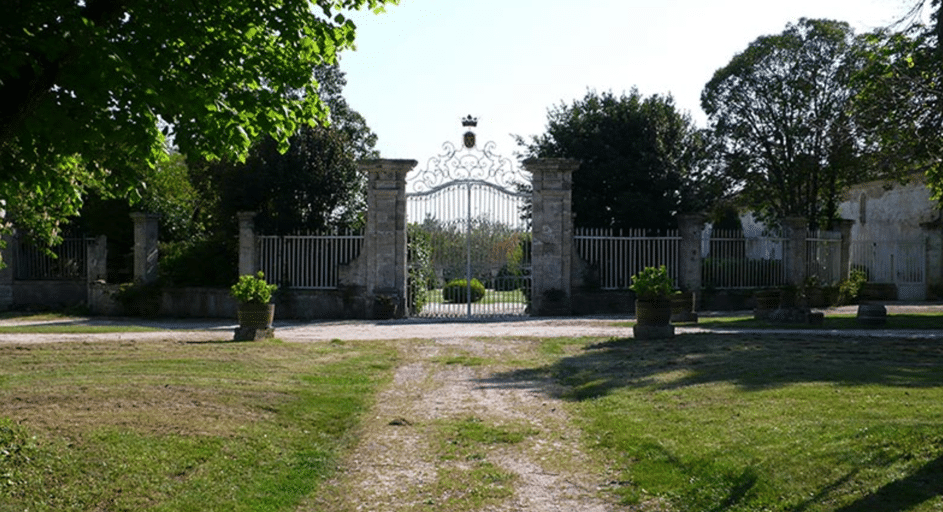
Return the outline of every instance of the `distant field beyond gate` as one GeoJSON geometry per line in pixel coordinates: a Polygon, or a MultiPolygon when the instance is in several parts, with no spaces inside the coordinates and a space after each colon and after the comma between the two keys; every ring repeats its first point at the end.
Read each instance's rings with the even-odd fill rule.
{"type": "Polygon", "coordinates": [[[415,304],[415,294],[422,294],[418,302],[422,304],[412,315],[430,317],[515,316],[526,314],[530,288],[530,258],[531,236],[527,211],[530,177],[514,168],[510,160],[494,153],[494,143],[488,142],[481,151],[474,144],[474,136],[470,132],[465,134],[465,147],[457,148],[450,143],[445,143],[443,153],[430,159],[426,170],[418,170],[407,178],[407,213],[411,237],[422,240],[427,249],[425,258],[410,257],[410,279],[421,281],[421,285],[410,285],[410,303],[415,304]]]}

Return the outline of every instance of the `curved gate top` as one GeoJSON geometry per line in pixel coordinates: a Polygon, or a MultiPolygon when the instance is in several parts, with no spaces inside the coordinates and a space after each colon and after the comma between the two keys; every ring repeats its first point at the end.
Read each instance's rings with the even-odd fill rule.
{"type": "Polygon", "coordinates": [[[531,252],[530,215],[531,179],[529,173],[517,169],[511,160],[496,153],[496,145],[489,141],[479,150],[474,130],[478,121],[470,116],[462,121],[465,130],[460,147],[446,141],[441,153],[429,159],[427,167],[407,175],[407,215],[411,250],[409,256],[409,302],[414,316],[450,317],[525,315],[530,298],[531,252]]]}

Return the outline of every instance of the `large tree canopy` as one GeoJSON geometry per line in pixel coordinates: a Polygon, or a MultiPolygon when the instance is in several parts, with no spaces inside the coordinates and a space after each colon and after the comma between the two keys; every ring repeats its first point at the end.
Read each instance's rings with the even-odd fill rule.
{"type": "Polygon", "coordinates": [[[874,164],[890,173],[905,175],[915,171],[927,174],[927,182],[937,199],[943,200],[943,47],[940,43],[943,32],[940,0],[924,0],[915,5],[914,14],[926,8],[933,8],[930,26],[918,23],[908,24],[901,31],[883,30],[870,35],[866,65],[858,80],[861,88],[856,103],[856,112],[861,119],[873,148],[874,164]]]}
{"type": "Polygon", "coordinates": [[[317,67],[334,63],[338,52],[353,45],[355,25],[343,15],[344,10],[368,7],[376,10],[397,0],[233,0],[225,2],[195,2],[188,0],[7,0],[0,7],[0,159],[0,208],[21,227],[42,238],[53,239],[59,222],[76,211],[85,192],[97,188],[127,192],[138,186],[141,167],[153,167],[164,155],[164,135],[172,131],[174,144],[191,160],[202,158],[244,158],[253,142],[263,134],[271,136],[281,150],[287,149],[287,139],[303,125],[317,126],[327,114],[312,75],[317,67]]]}
{"type": "Polygon", "coordinates": [[[337,65],[319,67],[315,72],[320,99],[330,108],[330,126],[303,127],[290,137],[288,152],[280,152],[278,141],[267,135],[251,148],[244,163],[229,159],[195,168],[194,175],[205,200],[213,202],[210,214],[216,218],[213,229],[222,232],[235,232],[237,211],[254,211],[258,213],[255,225],[266,234],[288,234],[300,231],[317,231],[330,227],[352,227],[358,223],[365,209],[364,177],[357,170],[356,161],[380,156],[375,149],[376,137],[362,116],[350,107],[343,96],[346,77],[337,65]]]}
{"type": "Polygon", "coordinates": [[[604,93],[588,92],[584,98],[549,110],[547,132],[528,141],[518,138],[526,157],[579,159],[582,163],[573,176],[573,207],[576,225],[582,227],[642,228],[658,230],[674,227],[676,213],[703,210],[723,193],[724,187],[708,172],[705,134],[696,130],[690,117],[678,112],[671,97],[655,96],[645,98],[636,90],[618,97],[610,92],[604,93]]]}
{"type": "Polygon", "coordinates": [[[806,217],[813,224],[825,224],[835,216],[841,192],[853,181],[866,179],[865,170],[859,164],[861,141],[850,108],[855,92],[851,85],[852,76],[860,69],[858,41],[848,24],[834,21],[802,19],[778,35],[760,37],[726,66],[717,71],[702,93],[702,105],[721,144],[727,171],[741,189],[741,198],[765,220],[774,222],[788,216],[806,217]]]}

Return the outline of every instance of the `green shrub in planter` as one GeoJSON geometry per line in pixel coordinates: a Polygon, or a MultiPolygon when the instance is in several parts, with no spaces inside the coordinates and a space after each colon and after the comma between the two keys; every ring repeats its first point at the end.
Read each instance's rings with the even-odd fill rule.
{"type": "Polygon", "coordinates": [[[646,267],[639,273],[631,277],[632,283],[629,289],[636,293],[637,299],[642,300],[661,300],[666,301],[671,297],[673,283],[664,264],[658,267],[646,267]]]}
{"type": "MultiPolygon", "coordinates": [[[[469,302],[467,297],[468,291],[468,282],[464,279],[455,279],[446,284],[443,290],[443,297],[446,302],[457,303],[465,303],[469,302]]],[[[478,302],[485,296],[485,287],[479,280],[473,278],[471,282],[471,302],[478,302]]]]}
{"type": "Polygon", "coordinates": [[[233,297],[242,304],[267,304],[270,302],[272,295],[277,289],[277,285],[269,284],[265,281],[263,272],[259,271],[255,276],[249,275],[244,275],[240,276],[236,284],[231,287],[230,292],[233,297]]]}

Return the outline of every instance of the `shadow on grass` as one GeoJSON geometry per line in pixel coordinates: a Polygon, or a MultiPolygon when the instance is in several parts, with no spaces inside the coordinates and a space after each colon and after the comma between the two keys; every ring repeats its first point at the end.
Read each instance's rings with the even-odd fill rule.
{"type": "Polygon", "coordinates": [[[850,504],[837,510],[836,512],[902,512],[943,494],[943,455],[931,461],[915,472],[908,476],[890,483],[850,504]]]}
{"type": "Polygon", "coordinates": [[[747,390],[762,390],[803,382],[830,382],[840,385],[875,384],[908,387],[931,387],[943,385],[943,342],[931,339],[887,338],[816,336],[812,333],[788,334],[744,334],[695,334],[681,335],[669,340],[614,339],[585,347],[580,354],[562,358],[549,365],[496,374],[482,383],[487,386],[533,386],[545,382],[547,394],[578,401],[603,396],[618,388],[654,387],[658,389],[670,389],[706,383],[728,382],[747,390]]]}
{"type": "MultiPolygon", "coordinates": [[[[788,324],[779,324],[750,317],[730,318],[717,318],[705,317],[696,326],[708,328],[778,329],[819,330],[847,330],[870,329],[862,326],[854,315],[829,315],[824,318],[822,325],[788,324]]],[[[937,314],[899,314],[895,313],[887,315],[887,323],[879,328],[884,329],[940,330],[943,325],[943,315],[937,314]]]]}
{"type": "MultiPolygon", "coordinates": [[[[850,335],[840,337],[805,334],[743,334],[696,334],[680,335],[670,340],[615,339],[585,346],[577,353],[546,365],[499,373],[481,381],[483,387],[521,387],[573,401],[582,401],[604,396],[620,389],[675,389],[714,383],[731,383],[747,393],[805,383],[831,383],[837,386],[861,386],[874,385],[909,388],[943,387],[943,341],[923,338],[878,338],[850,335]]],[[[842,512],[902,512],[943,495],[943,460],[943,455],[929,461],[909,475],[888,483],[838,510],[842,512]]],[[[709,511],[730,510],[747,502],[761,476],[747,468],[740,474],[732,474],[726,483],[724,496],[714,501],[709,511]]],[[[826,482],[804,502],[787,510],[801,512],[820,506],[838,493],[848,492],[848,486],[862,478],[856,469],[834,482],[826,482]]],[[[682,461],[673,461],[673,465],[682,466],[682,461]]]]}

